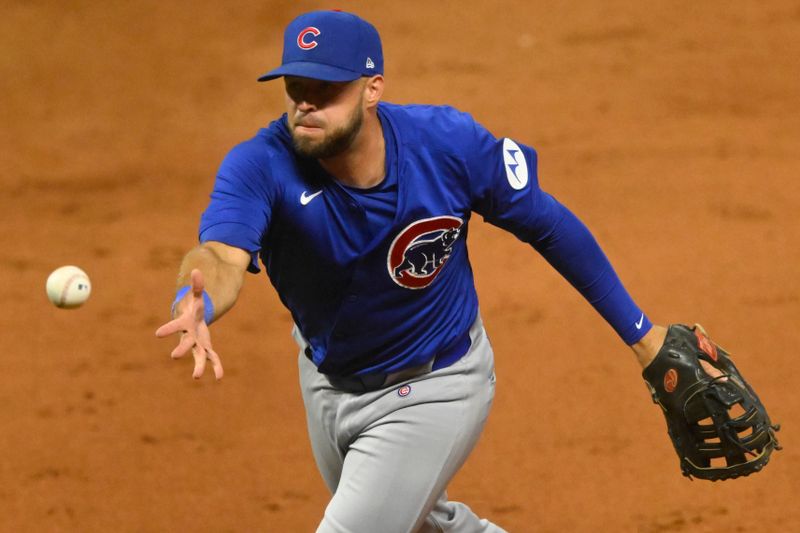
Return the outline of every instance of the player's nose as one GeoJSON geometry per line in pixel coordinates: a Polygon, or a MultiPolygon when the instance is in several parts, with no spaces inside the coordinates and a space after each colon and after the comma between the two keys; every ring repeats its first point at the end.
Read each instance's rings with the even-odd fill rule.
{"type": "Polygon", "coordinates": [[[296,108],[303,113],[315,109],[315,105],[312,102],[310,97],[311,95],[308,89],[304,87],[298,87],[296,84],[291,86],[287,87],[287,94],[296,108]]]}
{"type": "Polygon", "coordinates": [[[314,104],[305,99],[301,99],[295,102],[298,111],[305,114],[309,113],[317,109],[314,104]]]}

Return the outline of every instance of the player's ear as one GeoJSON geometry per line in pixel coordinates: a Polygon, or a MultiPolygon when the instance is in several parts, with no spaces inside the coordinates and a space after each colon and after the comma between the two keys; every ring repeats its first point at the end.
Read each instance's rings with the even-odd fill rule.
{"type": "Polygon", "coordinates": [[[384,79],[382,75],[377,75],[366,78],[364,86],[364,101],[367,108],[376,107],[382,96],[384,88],[384,79]]]}

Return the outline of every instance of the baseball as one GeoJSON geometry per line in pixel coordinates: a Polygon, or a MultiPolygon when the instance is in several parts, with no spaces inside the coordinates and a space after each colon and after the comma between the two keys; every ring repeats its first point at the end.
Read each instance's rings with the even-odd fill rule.
{"type": "Polygon", "coordinates": [[[87,274],[81,269],[75,266],[62,266],[53,271],[47,279],[46,288],[47,295],[49,299],[56,307],[69,309],[79,307],[89,298],[91,291],[91,283],[87,274]]]}

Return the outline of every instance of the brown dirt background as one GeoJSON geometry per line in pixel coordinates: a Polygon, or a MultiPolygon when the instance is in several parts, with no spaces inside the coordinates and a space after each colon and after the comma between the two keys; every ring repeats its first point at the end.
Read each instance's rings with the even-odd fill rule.
{"type": "MultiPolygon", "coordinates": [[[[658,409],[651,404],[632,355],[594,311],[530,249],[476,219],[470,244],[485,321],[496,349],[498,385],[495,407],[481,442],[449,492],[513,532],[634,531],[796,531],[800,528],[797,370],[800,213],[800,1],[720,1],[442,2],[339,2],[376,23],[384,39],[389,102],[449,103],[472,113],[492,131],[538,147],[542,186],[575,210],[594,232],[637,301],[660,323],[700,321],[728,349],[783,429],[785,447],[762,474],[718,484],[683,479],[658,409]]],[[[0,531],[313,531],[328,499],[307,445],[288,318],[264,276],[249,277],[237,308],[212,329],[228,373],[222,384],[190,380],[191,364],[169,360],[172,342],[155,340],[152,332],[166,318],[179,259],[196,241],[196,226],[221,159],[228,149],[281,112],[281,84],[256,84],[255,77],[279,62],[282,27],[299,12],[332,5],[312,1],[74,2],[0,1],[0,158],[3,194],[0,198],[0,340],[0,531]],[[78,264],[92,275],[95,294],[77,311],[58,311],[47,302],[43,286],[48,272],[62,264],[78,264]]]]}

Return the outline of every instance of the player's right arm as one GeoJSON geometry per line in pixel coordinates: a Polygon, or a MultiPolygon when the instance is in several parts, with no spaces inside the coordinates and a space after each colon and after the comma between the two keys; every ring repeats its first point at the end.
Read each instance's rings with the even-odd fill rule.
{"type": "MultiPolygon", "coordinates": [[[[237,298],[242,285],[247,268],[251,261],[251,255],[244,250],[221,242],[213,241],[207,241],[192,249],[184,258],[181,265],[178,278],[178,287],[186,286],[191,284],[191,274],[194,269],[201,270],[204,280],[204,287],[213,303],[214,312],[212,320],[219,318],[233,306],[237,298]]],[[[185,299],[176,305],[173,315],[177,315],[182,309],[185,299]]]]}
{"type": "Polygon", "coordinates": [[[191,351],[195,361],[193,376],[197,380],[205,371],[206,361],[211,361],[216,379],[222,379],[224,371],[219,356],[214,350],[211,341],[208,325],[230,309],[235,303],[243,282],[244,275],[250,262],[250,254],[244,250],[215,241],[208,241],[196,247],[187,254],[182,262],[178,279],[179,290],[184,287],[185,294],[174,304],[172,312],[172,320],[161,326],[156,332],[157,337],[164,337],[180,332],[182,337],[170,356],[174,358],[181,358],[191,351]]]}
{"type": "Polygon", "coordinates": [[[234,147],[224,159],[218,171],[208,207],[201,217],[198,235],[201,244],[187,253],[181,265],[178,280],[178,292],[173,309],[172,320],[159,328],[156,333],[160,338],[181,332],[181,339],[172,353],[172,358],[179,358],[191,352],[195,362],[193,377],[198,379],[204,373],[206,361],[211,361],[216,378],[220,379],[223,373],[220,358],[212,348],[208,325],[229,310],[236,302],[246,272],[259,273],[258,258],[264,236],[267,232],[276,194],[276,183],[272,178],[270,150],[267,145],[271,135],[259,136],[234,147]]]}

